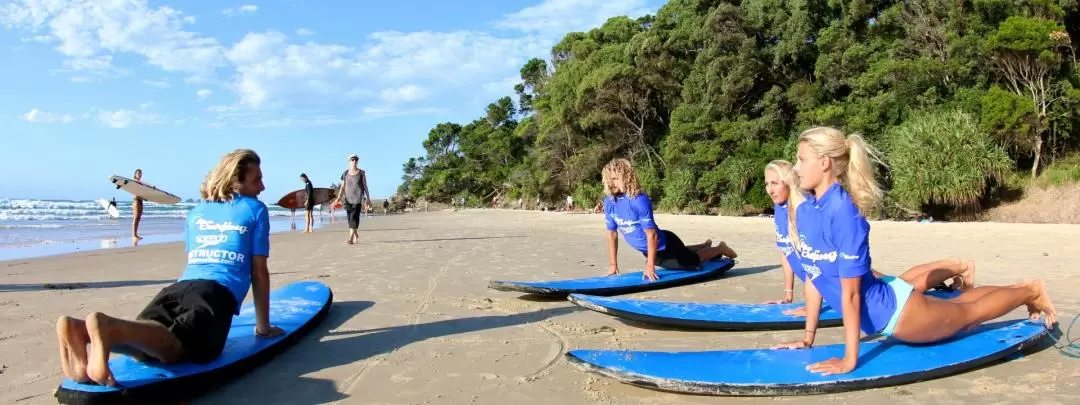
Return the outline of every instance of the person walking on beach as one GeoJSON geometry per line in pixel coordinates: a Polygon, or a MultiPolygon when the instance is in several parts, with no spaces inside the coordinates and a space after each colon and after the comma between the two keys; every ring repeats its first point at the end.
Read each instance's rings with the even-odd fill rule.
{"type": "Polygon", "coordinates": [[[344,200],[343,204],[346,211],[349,224],[349,237],[346,243],[351,245],[359,241],[358,228],[361,211],[365,210],[365,201],[370,199],[369,191],[366,181],[366,175],[364,171],[358,168],[358,155],[354,154],[348,156],[349,168],[343,172],[341,179],[342,183],[338,191],[338,201],[344,200]]]}
{"type": "Polygon", "coordinates": [[[226,154],[210,172],[201,186],[200,194],[203,201],[189,212],[185,229],[187,265],[177,281],[163,288],[133,321],[93,311],[84,320],[60,315],[55,326],[63,375],[79,383],[95,383],[107,386],[117,385],[109,365],[110,351],[126,353],[139,361],[151,360],[167,364],[182,362],[205,363],[218,358],[223,351],[233,320],[250,288],[253,296],[256,323],[254,333],[258,339],[281,335],[283,330],[271,325],[269,311],[269,273],[267,265],[270,225],[267,206],[256,198],[264,189],[259,156],[252,150],[242,149],[226,154]]]}
{"type": "MultiPolygon", "coordinates": [[[[132,237],[134,241],[142,239],[142,237],[138,235],[138,229],[143,211],[143,199],[137,196],[135,196],[132,203],[133,216],[132,229],[132,237]]],[[[142,173],[141,169],[137,168],[134,173],[134,180],[141,181],[142,173]]]]}
{"type": "Polygon", "coordinates": [[[306,221],[305,233],[309,233],[313,232],[313,226],[314,220],[313,216],[314,198],[313,194],[314,192],[314,188],[306,173],[301,173],[300,178],[305,184],[305,199],[304,206],[306,213],[305,217],[306,221]]]}

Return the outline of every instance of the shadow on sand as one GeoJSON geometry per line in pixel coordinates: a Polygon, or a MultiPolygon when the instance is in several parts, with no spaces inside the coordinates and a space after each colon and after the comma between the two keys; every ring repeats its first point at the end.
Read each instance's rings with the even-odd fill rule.
{"type": "MultiPolygon", "coordinates": [[[[256,404],[263,403],[286,404],[303,404],[326,403],[348,398],[347,386],[338,387],[335,381],[307,376],[312,373],[330,368],[349,366],[349,373],[360,373],[369,366],[357,363],[427,339],[524,324],[582,310],[574,306],[569,306],[510,315],[491,315],[371,329],[330,331],[340,327],[358,313],[372,306],[371,301],[348,301],[334,303],[326,319],[293,347],[252,372],[194,401],[201,404],[256,404]]],[[[343,382],[349,385],[356,375],[343,382]]]]}
{"type": "Polygon", "coordinates": [[[60,283],[30,284],[0,284],[0,292],[33,291],[55,289],[68,289],[109,288],[169,284],[175,282],[175,278],[165,280],[134,280],[112,281],[86,282],[60,283]]]}

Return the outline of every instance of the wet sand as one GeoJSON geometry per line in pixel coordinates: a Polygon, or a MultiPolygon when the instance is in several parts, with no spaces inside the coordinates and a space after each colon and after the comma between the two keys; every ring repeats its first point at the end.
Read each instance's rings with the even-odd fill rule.
{"type": "MultiPolygon", "coordinates": [[[[1049,348],[1014,361],[931,381],[888,388],[815,396],[764,398],[724,398],[682,395],[643,389],[584,372],[566,362],[563,353],[575,348],[610,348],[676,350],[759,348],[801,337],[800,331],[754,332],[713,332],[661,329],[625,322],[557,300],[525,299],[519,294],[487,290],[489,280],[538,280],[598,275],[607,269],[603,222],[601,215],[485,210],[398,215],[363,220],[360,245],[346,245],[343,221],[310,234],[280,233],[271,235],[270,277],[275,286],[296,280],[317,279],[332,287],[336,300],[328,317],[294,346],[261,367],[191,402],[197,404],[508,404],[798,404],[1075,404],[1080,402],[1080,363],[1049,348]]],[[[61,378],[53,321],[61,314],[82,316],[96,309],[127,318],[135,315],[155,293],[179,275],[184,259],[182,243],[167,243],[0,262],[0,404],[56,403],[52,395],[61,378]]],[[[1026,278],[1046,279],[1064,327],[1080,309],[1080,278],[1074,264],[1080,262],[1080,226],[984,223],[917,223],[873,222],[871,234],[875,269],[894,275],[915,264],[953,256],[976,260],[979,284],[1004,284],[1026,278]]],[[[739,252],[741,261],[724,279],[628,296],[681,301],[752,303],[782,297],[783,289],[771,219],[658,215],[658,224],[677,233],[689,244],[722,239],[739,252]]],[[[620,261],[625,272],[640,268],[642,257],[620,241],[620,261]]],[[[842,327],[819,331],[818,344],[842,342],[842,327]]],[[[1008,318],[1024,317],[1023,311],[1014,311],[1008,318]]]]}

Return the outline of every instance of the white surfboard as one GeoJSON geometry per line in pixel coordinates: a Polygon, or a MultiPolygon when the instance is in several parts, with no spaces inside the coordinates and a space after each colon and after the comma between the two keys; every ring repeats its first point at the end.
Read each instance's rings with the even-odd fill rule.
{"type": "Polygon", "coordinates": [[[109,180],[119,189],[123,189],[136,196],[146,200],[161,204],[166,204],[171,205],[180,202],[180,197],[157,188],[149,184],[122,176],[112,175],[109,180]]]}
{"type": "Polygon", "coordinates": [[[102,199],[96,200],[108,213],[110,217],[114,219],[119,218],[119,211],[117,207],[110,204],[110,201],[102,199]]]}

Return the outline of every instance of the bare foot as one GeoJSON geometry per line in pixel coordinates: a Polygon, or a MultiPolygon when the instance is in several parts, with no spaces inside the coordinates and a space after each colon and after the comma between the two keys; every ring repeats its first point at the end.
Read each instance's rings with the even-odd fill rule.
{"type": "Polygon", "coordinates": [[[970,260],[958,260],[964,269],[960,275],[960,279],[962,284],[959,289],[962,291],[966,291],[976,287],[975,280],[975,270],[976,270],[974,262],[970,260]]]}
{"type": "Polygon", "coordinates": [[[732,249],[724,242],[719,242],[716,247],[722,248],[721,253],[725,256],[729,258],[734,259],[738,257],[737,253],[732,249]]]}
{"type": "Polygon", "coordinates": [[[109,356],[111,349],[111,336],[109,336],[109,325],[112,319],[106,315],[99,312],[96,312],[89,315],[86,320],[86,327],[90,340],[90,348],[87,369],[87,374],[89,378],[101,385],[114,386],[116,383],[110,370],[108,364],[109,356]]]}
{"type": "Polygon", "coordinates": [[[1056,310],[1047,293],[1045,281],[1041,280],[1025,281],[1022,285],[1030,288],[1036,293],[1031,302],[1026,305],[1029,313],[1029,318],[1033,321],[1039,320],[1041,315],[1045,315],[1044,324],[1049,327],[1053,325],[1056,321],[1056,310]]]}
{"type": "Polygon", "coordinates": [[[84,322],[67,316],[62,316],[57,320],[56,329],[63,372],[67,378],[80,383],[85,383],[90,381],[87,376],[87,345],[89,341],[84,322]]]}

